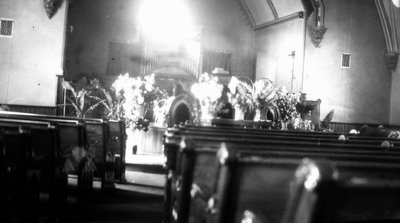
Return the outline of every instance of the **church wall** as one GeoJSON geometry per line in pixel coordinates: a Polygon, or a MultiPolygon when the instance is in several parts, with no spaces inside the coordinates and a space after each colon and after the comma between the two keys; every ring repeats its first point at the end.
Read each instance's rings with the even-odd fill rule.
{"type": "Polygon", "coordinates": [[[54,16],[50,20],[46,14],[43,5],[43,1],[31,0],[2,0],[0,3],[0,18],[6,18],[13,19],[13,33],[12,38],[0,38],[0,51],[2,54],[0,58],[0,103],[20,105],[49,106],[55,106],[56,100],[57,80],[56,75],[62,75],[63,44],[64,40],[65,2],[63,3],[54,16]]]}
{"type": "Polygon", "coordinates": [[[392,79],[391,94],[391,98],[390,119],[390,123],[394,125],[400,125],[400,77],[400,67],[398,63],[396,71],[392,73],[392,79]]]}
{"type": "Polygon", "coordinates": [[[300,18],[296,18],[291,20],[267,27],[256,31],[256,50],[257,54],[256,65],[256,79],[267,78],[279,86],[284,86],[288,90],[298,91],[301,90],[301,81],[304,46],[304,19],[300,18]]]}
{"type": "MultiPolygon", "coordinates": [[[[82,0],[72,2],[69,11],[68,26],[72,28],[67,35],[66,67],[68,78],[77,80],[81,73],[95,74],[106,79],[108,55],[108,47],[110,41],[126,43],[131,43],[135,48],[139,47],[140,41],[136,18],[141,1],[127,0],[97,0],[95,5],[92,0],[82,0]]],[[[223,51],[232,52],[232,73],[241,75],[244,74],[250,77],[254,77],[254,62],[255,58],[254,49],[254,34],[246,16],[240,6],[239,1],[225,0],[210,0],[196,1],[186,0],[190,3],[189,8],[195,15],[195,23],[202,26],[201,39],[201,43],[204,50],[223,51]]]]}
{"type": "MultiPolygon", "coordinates": [[[[335,109],[333,121],[342,122],[388,123],[390,115],[390,105],[391,77],[384,58],[386,47],[378,14],[373,0],[335,0],[333,1],[325,1],[325,24],[327,30],[319,47],[315,47],[311,41],[309,28],[312,23],[312,17],[307,21],[304,66],[304,74],[298,74],[301,70],[300,62],[295,62],[295,78],[294,85],[299,85],[294,90],[300,89],[307,94],[308,99],[312,100],[321,99],[321,120],[330,110],[335,109]],[[341,68],[341,53],[351,53],[351,59],[350,68],[341,68]]],[[[257,59],[257,77],[268,77],[281,85],[290,86],[291,74],[291,66],[289,57],[283,58],[289,54],[287,45],[298,49],[303,44],[299,34],[297,45],[293,43],[294,39],[284,37],[291,32],[301,32],[302,24],[294,24],[294,20],[280,24],[257,33],[256,39],[257,59]],[[287,63],[281,63],[276,59],[279,54],[287,63]]],[[[296,53],[296,60],[302,60],[298,58],[296,53]]]]}
{"type": "Polygon", "coordinates": [[[321,108],[321,120],[331,109],[335,109],[334,121],[345,122],[376,123],[388,123],[390,115],[390,100],[391,78],[384,56],[386,49],[385,41],[377,10],[372,0],[338,0],[334,1],[326,1],[325,25],[328,29],[321,43],[319,48],[315,48],[308,37],[306,49],[304,91],[308,93],[310,98],[318,98],[322,99],[321,108]],[[350,68],[341,68],[341,53],[351,53],[350,68]]]}
{"type": "MultiPolygon", "coordinates": [[[[397,64],[397,69],[392,73],[392,77],[391,98],[391,103],[390,118],[390,122],[391,124],[400,125],[400,73],[400,65],[398,61],[397,64]]],[[[397,42],[400,43],[400,13],[395,13],[395,22],[397,30],[397,42]]]]}

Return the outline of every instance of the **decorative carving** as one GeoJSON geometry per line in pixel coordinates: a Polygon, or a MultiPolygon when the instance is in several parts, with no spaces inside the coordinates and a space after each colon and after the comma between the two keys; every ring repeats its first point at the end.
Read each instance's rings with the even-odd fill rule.
{"type": "Polygon", "coordinates": [[[312,34],[311,38],[312,36],[312,41],[315,46],[315,47],[319,47],[319,45],[327,29],[326,27],[322,26],[315,26],[317,27],[312,27],[312,34]]]}
{"type": "Polygon", "coordinates": [[[397,52],[388,52],[385,54],[385,58],[389,68],[391,71],[395,71],[395,70],[397,66],[399,55],[399,53],[397,52]]]}
{"type": "Polygon", "coordinates": [[[43,0],[44,7],[46,11],[46,13],[49,19],[51,19],[53,15],[57,12],[58,8],[60,7],[63,0],[43,0]]]}

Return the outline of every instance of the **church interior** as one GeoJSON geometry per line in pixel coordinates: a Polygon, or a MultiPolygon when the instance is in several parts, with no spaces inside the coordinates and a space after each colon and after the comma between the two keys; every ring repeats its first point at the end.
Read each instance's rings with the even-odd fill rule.
{"type": "Polygon", "coordinates": [[[158,223],[321,223],[366,223],[400,222],[400,96],[400,66],[398,62],[400,50],[400,0],[78,0],[0,0],[0,168],[0,201],[3,210],[0,215],[0,222],[158,223]]]}

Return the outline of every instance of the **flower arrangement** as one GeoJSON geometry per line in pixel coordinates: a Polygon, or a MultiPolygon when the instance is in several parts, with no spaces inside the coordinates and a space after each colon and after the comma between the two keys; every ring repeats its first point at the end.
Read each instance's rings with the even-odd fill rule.
{"type": "Polygon", "coordinates": [[[290,93],[283,87],[279,88],[274,85],[273,82],[267,79],[262,79],[257,81],[251,85],[239,80],[235,77],[232,77],[228,86],[231,92],[231,102],[236,108],[244,112],[257,111],[256,116],[253,120],[266,119],[265,114],[269,109],[274,117],[274,121],[281,121],[286,124],[290,123],[295,129],[311,129],[311,121],[308,119],[314,107],[311,105],[305,102],[305,93],[290,93]],[[274,114],[279,113],[277,116],[274,114]]]}
{"type": "Polygon", "coordinates": [[[254,83],[250,85],[244,82],[239,80],[235,77],[232,77],[230,82],[228,86],[232,93],[231,98],[231,102],[234,106],[240,110],[245,113],[254,113],[257,111],[256,119],[259,119],[261,114],[259,113],[265,113],[269,109],[274,106],[277,94],[277,89],[270,80],[264,79],[259,80],[254,83]]]}
{"type": "Polygon", "coordinates": [[[277,97],[277,89],[271,81],[267,79],[263,79],[256,81],[254,84],[254,92],[253,96],[255,103],[255,108],[261,111],[265,111],[267,110],[273,106],[275,106],[275,101],[277,97]]]}
{"type": "Polygon", "coordinates": [[[159,100],[161,101],[156,101],[154,104],[154,110],[153,108],[154,116],[154,121],[155,125],[160,126],[166,126],[168,122],[169,115],[169,111],[172,103],[175,98],[174,96],[164,99],[159,100]]]}
{"type": "Polygon", "coordinates": [[[250,113],[254,113],[256,108],[254,102],[253,98],[254,90],[253,86],[250,85],[244,82],[233,76],[230,81],[228,87],[230,90],[230,103],[234,106],[237,111],[239,108],[241,112],[249,114],[250,113]]]}
{"type": "Polygon", "coordinates": [[[208,122],[215,116],[218,99],[222,96],[223,85],[218,83],[218,77],[210,77],[206,72],[199,77],[199,82],[195,83],[191,86],[191,91],[195,97],[199,100],[200,104],[200,119],[204,122],[208,122]]]}
{"type": "Polygon", "coordinates": [[[168,98],[166,91],[162,90],[155,86],[155,82],[154,75],[150,75],[146,76],[142,79],[141,77],[133,78],[129,77],[129,74],[125,74],[119,76],[112,86],[115,91],[118,106],[114,106],[116,111],[124,118],[127,126],[136,129],[147,131],[151,120],[153,119],[153,110],[155,106],[160,107],[160,103],[168,98]]]}
{"type": "Polygon", "coordinates": [[[300,102],[300,93],[288,93],[286,89],[283,86],[277,93],[277,98],[275,102],[277,106],[280,113],[280,117],[283,122],[287,122],[292,120],[298,117],[298,113],[296,109],[296,105],[300,102]]]}

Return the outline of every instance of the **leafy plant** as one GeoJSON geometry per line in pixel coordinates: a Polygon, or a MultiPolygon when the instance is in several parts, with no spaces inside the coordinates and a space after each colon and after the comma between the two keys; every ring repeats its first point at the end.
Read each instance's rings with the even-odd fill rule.
{"type": "Polygon", "coordinates": [[[321,122],[321,128],[324,129],[329,129],[329,125],[333,118],[334,112],[333,108],[325,117],[321,122]]]}
{"type": "Polygon", "coordinates": [[[90,112],[96,109],[98,106],[103,104],[105,100],[98,96],[99,89],[101,88],[100,83],[98,79],[94,79],[89,81],[83,76],[77,83],[73,83],[65,80],[62,84],[63,87],[66,91],[66,98],[67,102],[65,106],[72,107],[75,116],[80,118],[84,118],[90,112]]]}

